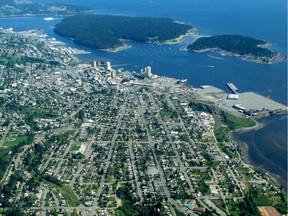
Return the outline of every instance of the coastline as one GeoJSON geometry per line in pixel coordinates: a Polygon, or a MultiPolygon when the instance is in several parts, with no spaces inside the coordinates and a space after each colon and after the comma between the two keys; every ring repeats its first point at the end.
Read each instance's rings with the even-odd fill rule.
{"type": "MultiPolygon", "coordinates": [[[[156,41],[146,42],[149,43],[158,45],[162,45],[164,44],[169,45],[173,45],[178,44],[184,42],[184,40],[188,37],[192,36],[193,35],[198,35],[198,33],[197,29],[193,29],[195,28],[189,30],[184,34],[180,35],[179,37],[164,41],[165,42],[156,41]]],[[[115,48],[99,49],[100,51],[116,53],[117,52],[131,48],[131,46],[127,44],[123,43],[123,45],[119,47],[115,48]]],[[[118,39],[122,42],[124,41],[130,41],[132,40],[124,39],[118,39]]]]}
{"type": "Polygon", "coordinates": [[[195,35],[199,35],[198,30],[195,28],[193,28],[189,30],[184,34],[180,35],[179,37],[164,41],[165,42],[156,42],[156,44],[166,44],[171,45],[178,44],[184,42],[184,40],[188,37],[195,35]]]}
{"type": "Polygon", "coordinates": [[[287,188],[284,187],[282,177],[271,172],[263,167],[263,165],[258,165],[253,163],[251,159],[249,157],[249,144],[245,142],[239,141],[241,140],[233,139],[231,136],[230,139],[234,142],[232,143],[236,143],[237,147],[239,147],[240,151],[241,152],[239,152],[244,162],[245,163],[252,167],[253,169],[262,171],[268,173],[268,174],[273,180],[277,185],[277,186],[282,187],[287,191],[287,188]],[[239,145],[240,144],[242,145],[239,145]]]}
{"type": "Polygon", "coordinates": [[[122,46],[115,48],[102,49],[98,49],[101,51],[114,53],[124,50],[131,48],[131,46],[126,44],[123,44],[122,46]]]}
{"type": "MultiPolygon", "coordinates": [[[[256,62],[254,63],[265,64],[271,64],[283,61],[284,61],[288,58],[284,55],[279,53],[277,53],[271,58],[261,57],[257,57],[253,55],[242,55],[224,50],[220,48],[205,48],[207,49],[195,50],[190,50],[198,53],[209,52],[214,52],[218,53],[223,56],[231,56],[239,58],[245,61],[256,62]]],[[[185,49],[189,51],[187,48],[185,49]]]]}
{"type": "MultiPolygon", "coordinates": [[[[264,172],[268,174],[271,178],[279,187],[283,187],[286,192],[287,190],[287,182],[286,182],[284,177],[273,172],[271,172],[271,167],[269,171],[269,169],[267,164],[258,164],[257,162],[253,161],[253,158],[250,151],[253,147],[253,145],[257,145],[257,141],[255,140],[252,142],[247,142],[247,140],[245,140],[241,139],[241,135],[245,134],[246,137],[250,136],[250,137],[254,138],[255,134],[254,133],[260,130],[265,129],[265,127],[269,126],[273,120],[268,119],[270,118],[274,118],[278,116],[279,118],[279,115],[275,114],[277,115],[268,116],[255,119],[253,119],[256,123],[256,125],[252,127],[245,128],[241,128],[234,131],[232,131],[228,134],[229,138],[233,144],[235,144],[240,150],[239,152],[242,158],[242,160],[250,166],[252,166],[255,170],[259,170],[264,172]]],[[[262,152],[262,157],[266,156],[264,152],[262,152]]]]}
{"type": "MultiPolygon", "coordinates": [[[[62,14],[45,13],[41,14],[24,14],[20,15],[20,14],[11,15],[7,15],[1,16],[1,19],[6,19],[23,18],[40,17],[47,16],[51,16],[60,17],[58,18],[63,17],[72,16],[76,13],[74,13],[70,12],[72,13],[62,14]]],[[[83,11],[83,13],[93,13],[93,10],[89,10],[87,11],[83,11]]]]}

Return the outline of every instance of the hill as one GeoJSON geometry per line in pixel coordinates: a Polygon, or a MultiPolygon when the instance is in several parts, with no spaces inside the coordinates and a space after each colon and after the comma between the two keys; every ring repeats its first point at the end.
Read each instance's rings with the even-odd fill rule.
{"type": "Polygon", "coordinates": [[[280,58],[280,55],[267,49],[268,44],[264,41],[248,37],[237,35],[218,35],[214,36],[208,37],[203,37],[198,39],[192,44],[190,44],[186,49],[199,52],[209,51],[213,50],[218,51],[227,55],[239,56],[244,59],[254,61],[261,63],[270,63],[275,60],[280,58]]]}
{"type": "Polygon", "coordinates": [[[124,45],[121,41],[121,39],[126,39],[146,43],[162,43],[168,40],[174,39],[188,32],[187,31],[193,28],[188,25],[176,22],[168,18],[138,17],[113,16],[107,15],[86,15],[78,15],[66,18],[56,25],[54,31],[58,34],[62,36],[73,38],[76,43],[80,43],[96,49],[115,49],[124,45]]]}

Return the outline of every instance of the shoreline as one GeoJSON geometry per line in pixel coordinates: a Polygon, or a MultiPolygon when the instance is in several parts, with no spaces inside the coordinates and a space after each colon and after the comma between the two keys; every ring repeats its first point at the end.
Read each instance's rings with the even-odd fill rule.
{"type": "MultiPolygon", "coordinates": [[[[287,58],[286,56],[280,53],[276,53],[272,58],[261,57],[257,57],[252,55],[242,55],[224,50],[220,48],[205,48],[207,49],[195,50],[190,50],[199,53],[210,52],[214,52],[219,54],[222,56],[231,56],[239,58],[242,60],[247,61],[254,62],[260,64],[271,64],[281,62],[286,60],[287,58]]],[[[184,49],[189,51],[191,51],[186,48],[184,49]]]]}
{"type": "Polygon", "coordinates": [[[114,53],[124,50],[131,48],[131,46],[126,44],[122,44],[124,45],[116,48],[101,49],[98,49],[101,51],[114,53]]]}
{"type": "MultiPolygon", "coordinates": [[[[169,45],[173,45],[183,43],[186,38],[191,36],[194,35],[198,35],[198,30],[193,28],[189,30],[184,34],[180,35],[179,37],[170,39],[162,42],[158,41],[149,41],[145,43],[147,43],[159,45],[164,45],[162,44],[169,45]]],[[[131,46],[127,44],[123,43],[123,45],[119,47],[115,48],[99,49],[101,51],[108,52],[112,52],[114,53],[131,48],[133,46],[131,46]]],[[[129,39],[119,39],[121,42],[126,41],[132,41],[129,39]]],[[[136,42],[138,41],[133,41],[136,42]]]]}
{"type": "MultiPolygon", "coordinates": [[[[71,16],[75,15],[74,13],[60,14],[54,14],[48,13],[46,14],[31,14],[15,15],[6,15],[1,17],[0,19],[6,19],[23,18],[40,17],[48,16],[60,18],[63,17],[71,16]]],[[[85,11],[82,13],[91,13],[94,11],[92,10],[90,11],[85,11]]]]}
{"type": "Polygon", "coordinates": [[[269,120],[266,120],[266,122],[261,122],[261,120],[265,120],[269,117],[278,116],[280,115],[275,114],[275,115],[260,117],[262,118],[257,118],[257,120],[252,118],[256,123],[256,125],[251,127],[245,128],[240,128],[230,132],[228,136],[231,141],[231,143],[235,144],[239,149],[239,153],[243,161],[253,168],[253,169],[261,171],[267,173],[271,178],[277,185],[277,186],[282,187],[287,193],[287,182],[283,186],[283,183],[285,183],[285,179],[281,176],[268,170],[266,166],[264,165],[258,164],[252,161],[250,153],[249,155],[249,149],[250,147],[249,142],[247,142],[238,138],[236,138],[236,136],[242,133],[247,133],[260,130],[265,127],[269,124],[269,120]]]}
{"type": "Polygon", "coordinates": [[[160,44],[158,45],[163,44],[171,45],[178,44],[184,42],[184,40],[188,37],[195,35],[199,35],[198,30],[195,28],[193,28],[189,30],[184,34],[180,35],[179,37],[168,40],[165,41],[161,43],[161,42],[155,44],[160,44]]]}
{"type": "Polygon", "coordinates": [[[281,182],[283,182],[284,179],[280,176],[271,172],[268,170],[262,165],[258,165],[254,163],[253,162],[249,157],[249,144],[245,142],[238,140],[232,138],[232,137],[228,137],[234,142],[232,143],[236,143],[237,147],[239,147],[240,151],[239,154],[241,155],[243,162],[250,166],[255,170],[258,170],[267,173],[269,176],[275,183],[278,187],[282,187],[287,193],[287,188],[284,187],[281,182]],[[242,145],[239,145],[240,144],[242,145]]]}

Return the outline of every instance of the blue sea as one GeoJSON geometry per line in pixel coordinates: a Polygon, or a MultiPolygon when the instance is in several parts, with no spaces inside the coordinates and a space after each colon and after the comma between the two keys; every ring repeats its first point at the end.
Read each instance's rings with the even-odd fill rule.
{"type": "MultiPolygon", "coordinates": [[[[19,18],[0,18],[0,28],[13,28],[17,31],[29,29],[41,29],[50,36],[66,43],[70,46],[83,49],[92,53],[78,56],[83,61],[99,60],[110,61],[115,68],[119,67],[132,71],[139,71],[148,65],[152,66],[152,73],[164,76],[189,79],[187,83],[196,87],[203,85],[213,85],[225,90],[227,81],[233,82],[238,88],[240,92],[253,91],[287,105],[287,61],[270,65],[260,64],[245,61],[232,57],[225,57],[212,53],[195,53],[182,50],[192,41],[190,37],[181,44],[173,45],[158,45],[129,42],[132,48],[115,53],[110,53],[99,51],[75,44],[68,39],[54,34],[53,26],[63,18],[59,17],[51,22],[43,21],[43,17],[33,17],[19,18]],[[211,58],[208,54],[222,58],[221,59],[211,58]]],[[[65,3],[90,6],[96,14],[102,14],[134,16],[168,17],[189,24],[198,29],[199,35],[234,34],[239,34],[263,40],[272,44],[271,50],[287,55],[287,4],[286,0],[214,0],[127,0],[98,0],[90,1],[70,0],[65,3]]],[[[278,151],[283,159],[272,164],[260,159],[255,159],[254,154],[249,152],[249,158],[255,165],[262,165],[273,174],[273,167],[281,165],[287,166],[287,147],[285,151],[278,151]]],[[[282,125],[287,125],[287,121],[276,120],[265,132],[273,138],[274,128],[281,131],[279,139],[282,146],[287,144],[287,129],[282,125]]],[[[261,139],[261,135],[254,133],[255,144],[261,146],[264,141],[268,147],[272,142],[270,138],[261,139]]],[[[287,171],[280,174],[283,180],[287,183],[287,171]]],[[[40,0],[36,2],[58,2],[60,1],[40,0]]]]}

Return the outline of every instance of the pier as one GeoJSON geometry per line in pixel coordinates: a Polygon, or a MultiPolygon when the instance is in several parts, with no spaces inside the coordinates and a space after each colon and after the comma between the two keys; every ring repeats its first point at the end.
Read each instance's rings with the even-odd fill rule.
{"type": "Polygon", "coordinates": [[[229,82],[228,81],[227,85],[234,94],[238,94],[238,89],[233,83],[229,82]]]}

